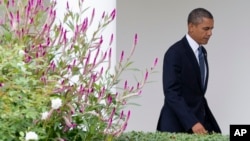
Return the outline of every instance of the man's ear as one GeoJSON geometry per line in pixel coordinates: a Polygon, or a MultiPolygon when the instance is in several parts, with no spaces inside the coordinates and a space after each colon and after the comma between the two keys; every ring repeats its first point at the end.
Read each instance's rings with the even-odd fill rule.
{"type": "Polygon", "coordinates": [[[189,23],[188,26],[188,32],[191,33],[193,32],[193,29],[195,25],[193,23],[189,23]]]}

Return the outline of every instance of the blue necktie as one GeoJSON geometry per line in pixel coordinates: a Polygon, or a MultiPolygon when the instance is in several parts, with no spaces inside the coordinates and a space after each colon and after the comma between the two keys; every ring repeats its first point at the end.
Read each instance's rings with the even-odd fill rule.
{"type": "Polygon", "coordinates": [[[204,85],[205,79],[205,64],[204,55],[202,51],[202,47],[199,47],[198,50],[199,54],[198,55],[199,60],[199,64],[201,76],[201,80],[203,88],[204,88],[205,84],[204,85]]]}

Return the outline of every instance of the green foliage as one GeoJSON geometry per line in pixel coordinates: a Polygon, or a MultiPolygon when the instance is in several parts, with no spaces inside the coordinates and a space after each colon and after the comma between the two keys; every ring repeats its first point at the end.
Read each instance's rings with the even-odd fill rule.
{"type": "Polygon", "coordinates": [[[25,131],[29,127],[31,123],[39,117],[44,107],[40,105],[43,105],[49,102],[49,99],[46,98],[47,92],[51,91],[52,88],[48,86],[44,87],[43,85],[37,77],[37,76],[32,74],[32,70],[33,72],[35,67],[34,68],[33,64],[28,65],[23,62],[23,57],[19,52],[24,47],[15,45],[11,46],[13,47],[0,46],[0,82],[2,86],[0,90],[0,109],[1,113],[0,118],[0,129],[1,127],[0,134],[1,134],[0,139],[5,140],[18,137],[20,131],[25,131]]]}
{"type": "Polygon", "coordinates": [[[124,133],[119,137],[114,140],[115,141],[229,141],[229,136],[227,135],[217,134],[201,135],[195,134],[177,133],[159,132],[139,132],[131,131],[133,132],[128,132],[124,133]]]}
{"type": "Polygon", "coordinates": [[[95,15],[94,8],[91,16],[85,15],[87,8],[83,10],[83,0],[78,0],[79,11],[74,11],[67,5],[63,23],[55,23],[56,15],[56,2],[52,0],[48,5],[42,0],[13,0],[9,1],[5,0],[0,2],[0,6],[3,10],[4,16],[0,18],[1,23],[0,34],[0,112],[0,140],[9,141],[22,140],[43,140],[41,141],[62,140],[77,141],[104,140],[111,141],[113,138],[118,137],[125,131],[130,115],[130,111],[124,111],[127,101],[131,97],[138,96],[147,80],[149,73],[153,72],[157,59],[151,69],[143,72],[145,77],[138,81],[136,86],[128,85],[126,80],[123,88],[118,88],[121,73],[131,68],[132,61],[130,60],[137,42],[137,34],[131,54],[127,57],[124,57],[123,52],[118,63],[114,67],[111,61],[112,55],[112,48],[113,34],[111,37],[110,44],[105,46],[103,43],[102,31],[115,19],[115,9],[110,13],[105,13],[98,22],[97,29],[93,31],[91,38],[87,36],[95,15]]]}

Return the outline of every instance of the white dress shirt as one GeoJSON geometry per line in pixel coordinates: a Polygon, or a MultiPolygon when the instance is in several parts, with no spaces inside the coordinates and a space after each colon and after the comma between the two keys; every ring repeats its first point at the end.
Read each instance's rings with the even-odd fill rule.
{"type": "MultiPolygon", "coordinates": [[[[189,34],[186,34],[186,36],[187,40],[195,55],[198,63],[199,63],[198,52],[198,48],[202,45],[200,45],[192,38],[191,38],[189,34]]],[[[207,74],[207,68],[205,64],[205,77],[204,82],[206,80],[207,74]]]]}

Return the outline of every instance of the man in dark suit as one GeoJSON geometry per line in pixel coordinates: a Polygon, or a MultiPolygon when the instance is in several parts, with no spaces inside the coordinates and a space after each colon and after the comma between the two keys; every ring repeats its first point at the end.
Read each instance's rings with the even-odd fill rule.
{"type": "Polygon", "coordinates": [[[221,130],[209,108],[208,104],[205,97],[205,94],[207,87],[209,73],[209,69],[207,59],[207,53],[205,49],[202,45],[208,44],[208,41],[212,34],[212,30],[214,26],[214,20],[212,14],[204,8],[197,8],[192,10],[188,16],[188,33],[179,41],[174,44],[169,48],[165,54],[163,62],[163,87],[165,99],[160,115],[157,127],[157,131],[168,132],[178,132],[202,134],[211,133],[221,133],[221,130]]]}

